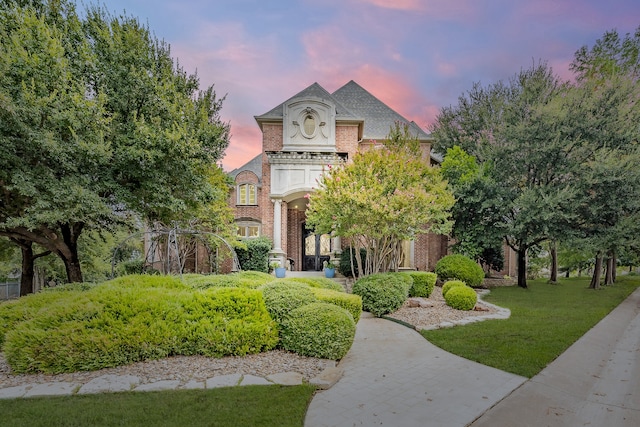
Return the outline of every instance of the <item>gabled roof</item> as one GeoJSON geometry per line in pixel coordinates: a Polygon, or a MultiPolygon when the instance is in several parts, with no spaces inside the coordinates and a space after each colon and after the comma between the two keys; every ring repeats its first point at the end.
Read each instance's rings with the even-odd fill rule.
{"type": "Polygon", "coordinates": [[[265,121],[276,120],[283,120],[284,105],[296,98],[318,98],[322,100],[327,100],[336,105],[336,121],[362,121],[362,118],[353,114],[326,90],[316,82],[272,109],[266,113],[254,117],[256,121],[260,124],[265,121]]]}
{"type": "Polygon", "coordinates": [[[364,126],[363,139],[385,139],[388,135],[391,128],[396,121],[409,124],[411,132],[421,140],[427,140],[431,139],[430,135],[425,132],[413,121],[410,122],[359,85],[355,81],[351,80],[332,94],[334,98],[356,115],[364,119],[364,126]]]}
{"type": "Polygon", "coordinates": [[[261,153],[247,163],[240,167],[235,169],[227,174],[231,177],[235,180],[235,179],[240,172],[246,171],[250,171],[256,174],[258,178],[259,182],[262,182],[262,153],[261,153]]]}

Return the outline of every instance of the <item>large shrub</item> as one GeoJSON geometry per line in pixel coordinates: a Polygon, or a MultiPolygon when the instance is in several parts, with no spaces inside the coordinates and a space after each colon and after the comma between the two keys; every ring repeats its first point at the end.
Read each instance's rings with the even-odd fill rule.
{"type": "Polygon", "coordinates": [[[435,284],[437,280],[437,276],[435,273],[427,272],[416,271],[406,272],[413,280],[413,284],[409,292],[409,296],[414,297],[429,297],[433,291],[435,284]]]}
{"type": "Polygon", "coordinates": [[[283,324],[281,332],[281,346],[285,349],[307,356],[331,359],[341,359],[348,351],[354,340],[356,328],[354,320],[348,311],[335,305],[320,302],[306,305],[293,310],[283,324]]]}
{"type": "Polygon", "coordinates": [[[267,273],[269,272],[268,262],[269,256],[269,252],[272,248],[272,241],[266,237],[257,237],[259,238],[246,239],[242,242],[246,245],[246,249],[242,248],[236,248],[235,250],[242,269],[243,270],[257,271],[267,273]]]}
{"type": "Polygon", "coordinates": [[[468,286],[455,286],[450,289],[447,293],[445,297],[444,296],[446,304],[455,309],[460,310],[471,310],[475,307],[477,300],[477,295],[474,289],[473,289],[468,286]]]}
{"type": "Polygon", "coordinates": [[[401,307],[408,296],[408,293],[412,283],[410,276],[397,273],[380,273],[363,277],[354,283],[353,288],[353,293],[362,297],[363,309],[370,312],[378,317],[396,310],[401,307]]]}
{"type": "Polygon", "coordinates": [[[329,289],[319,288],[311,288],[313,293],[319,301],[333,304],[343,308],[350,312],[355,322],[358,323],[362,310],[362,299],[359,295],[349,294],[344,292],[340,292],[329,289]]]}
{"type": "Polygon", "coordinates": [[[300,283],[281,281],[274,281],[263,286],[261,289],[266,307],[269,313],[274,320],[280,324],[287,318],[293,310],[304,305],[317,301],[316,297],[307,285],[300,283]]]}
{"type": "MultiPolygon", "coordinates": [[[[209,289],[196,292],[164,275],[168,285],[164,288],[159,282],[163,277],[145,276],[151,280],[134,287],[128,278],[120,278],[84,292],[77,291],[36,294],[63,297],[18,323],[5,336],[4,353],[15,373],[34,372],[57,373],[99,369],[127,364],[138,361],[176,355],[202,355],[216,357],[256,353],[271,349],[278,343],[277,326],[268,314],[260,291],[248,289],[209,289]]],[[[27,309],[34,304],[30,303],[21,308],[27,309]]]]}
{"type": "Polygon", "coordinates": [[[242,271],[237,273],[216,275],[187,275],[183,276],[183,280],[189,285],[195,288],[205,289],[211,287],[238,287],[255,289],[273,280],[273,276],[263,272],[253,271],[242,271]]]}
{"type": "Polygon", "coordinates": [[[339,283],[331,279],[323,277],[297,277],[293,278],[287,278],[282,281],[291,281],[299,283],[302,283],[314,288],[320,288],[329,289],[340,292],[344,292],[344,287],[339,283]]]}
{"type": "Polygon", "coordinates": [[[444,283],[442,289],[442,294],[444,298],[451,288],[461,286],[465,286],[467,285],[463,282],[459,280],[451,280],[444,283]]]}
{"type": "Polygon", "coordinates": [[[484,279],[484,271],[475,261],[465,256],[457,254],[448,255],[439,260],[435,268],[435,272],[440,279],[445,280],[460,280],[464,282],[469,286],[474,287],[480,287],[484,279]]]}

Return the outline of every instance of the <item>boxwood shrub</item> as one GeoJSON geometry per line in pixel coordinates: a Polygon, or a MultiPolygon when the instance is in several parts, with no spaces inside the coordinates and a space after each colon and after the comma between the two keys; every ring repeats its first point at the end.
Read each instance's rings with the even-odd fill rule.
{"type": "Polygon", "coordinates": [[[450,289],[445,296],[445,300],[446,304],[455,309],[460,310],[471,310],[475,307],[477,300],[477,295],[475,290],[470,287],[465,285],[466,286],[455,286],[450,289]]]}
{"type": "Polygon", "coordinates": [[[311,288],[312,292],[320,302],[325,302],[333,304],[343,308],[350,312],[356,324],[358,322],[362,311],[362,298],[358,295],[350,294],[343,292],[338,292],[330,289],[316,288],[311,288]]]}
{"type": "Polygon", "coordinates": [[[370,312],[378,317],[396,310],[401,307],[404,302],[408,297],[408,293],[412,283],[411,277],[405,274],[393,273],[380,273],[363,277],[354,283],[352,293],[362,297],[363,309],[370,312]]]}
{"type": "Polygon", "coordinates": [[[274,280],[274,277],[266,273],[255,271],[243,271],[238,273],[215,275],[187,275],[183,276],[183,280],[192,287],[199,289],[205,289],[211,287],[238,287],[255,289],[269,282],[274,280]]]}
{"type": "Polygon", "coordinates": [[[238,257],[242,270],[251,271],[258,271],[268,273],[269,268],[268,264],[269,252],[272,248],[273,244],[269,238],[265,237],[257,237],[259,238],[246,239],[242,241],[247,248],[236,247],[235,251],[238,257]]]}
{"type": "Polygon", "coordinates": [[[484,279],[484,270],[475,261],[465,256],[457,254],[447,255],[438,261],[435,268],[435,272],[440,279],[445,280],[460,280],[464,282],[469,286],[473,287],[477,287],[481,286],[484,279]]]}
{"type": "Polygon", "coordinates": [[[430,272],[413,271],[405,273],[412,277],[413,281],[412,287],[409,291],[409,297],[429,297],[433,291],[435,284],[437,280],[437,274],[430,272]]]}
{"type": "Polygon", "coordinates": [[[290,281],[274,281],[263,286],[261,289],[266,307],[272,318],[281,325],[287,316],[295,309],[304,305],[317,301],[317,298],[307,285],[290,281]]]}
{"type": "Polygon", "coordinates": [[[306,284],[311,287],[316,288],[321,288],[330,289],[335,291],[344,292],[344,287],[339,283],[331,279],[323,277],[297,277],[293,278],[287,278],[282,280],[287,281],[293,281],[306,284]]]}
{"type": "Polygon", "coordinates": [[[466,285],[463,281],[457,280],[452,280],[444,283],[442,289],[442,294],[444,298],[451,288],[461,286],[466,286],[466,285]]]}
{"type": "Polygon", "coordinates": [[[292,311],[287,319],[283,322],[281,333],[281,346],[285,349],[306,356],[330,359],[340,359],[347,353],[353,342],[355,336],[356,326],[353,318],[347,310],[332,304],[319,302],[302,306],[292,311]]]}
{"type": "MultiPolygon", "coordinates": [[[[62,298],[48,305],[46,309],[33,311],[28,319],[18,322],[5,336],[4,351],[8,362],[15,373],[30,373],[34,372],[57,373],[99,369],[127,364],[138,361],[176,355],[202,355],[216,357],[257,353],[274,348],[278,341],[278,327],[268,314],[260,291],[248,289],[210,289],[198,291],[171,285],[171,279],[167,277],[169,286],[164,288],[157,282],[145,283],[152,286],[127,286],[132,283],[121,278],[84,292],[38,293],[35,297],[55,295],[62,298]]],[[[163,276],[151,276],[159,279],[163,276]]]]}

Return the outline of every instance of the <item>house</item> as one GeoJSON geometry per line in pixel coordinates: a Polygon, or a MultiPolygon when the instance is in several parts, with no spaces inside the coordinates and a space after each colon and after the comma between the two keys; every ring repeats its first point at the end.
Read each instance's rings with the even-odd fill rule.
{"type": "MultiPolygon", "coordinates": [[[[431,162],[436,162],[431,153],[431,136],[413,122],[409,122],[354,81],[350,81],[332,93],[315,83],[255,119],[262,132],[262,153],[230,173],[234,183],[229,202],[234,209],[239,236],[245,238],[268,236],[274,243],[271,258],[279,260],[294,270],[322,270],[322,262],[343,251],[341,239],[325,235],[317,235],[305,226],[306,194],[313,192],[318,180],[328,165],[337,165],[347,161],[358,151],[370,148],[376,140],[384,140],[395,122],[409,123],[411,132],[420,140],[423,157],[431,162]]],[[[405,242],[402,268],[432,271],[438,259],[447,254],[448,237],[430,234],[418,235],[415,240],[405,242]]]]}

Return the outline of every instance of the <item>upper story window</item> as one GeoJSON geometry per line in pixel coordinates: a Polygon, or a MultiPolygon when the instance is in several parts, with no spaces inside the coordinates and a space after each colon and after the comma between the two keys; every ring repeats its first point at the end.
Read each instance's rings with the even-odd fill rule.
{"type": "Polygon", "coordinates": [[[254,184],[242,184],[238,186],[237,193],[237,205],[257,205],[257,186],[254,184]]]}

